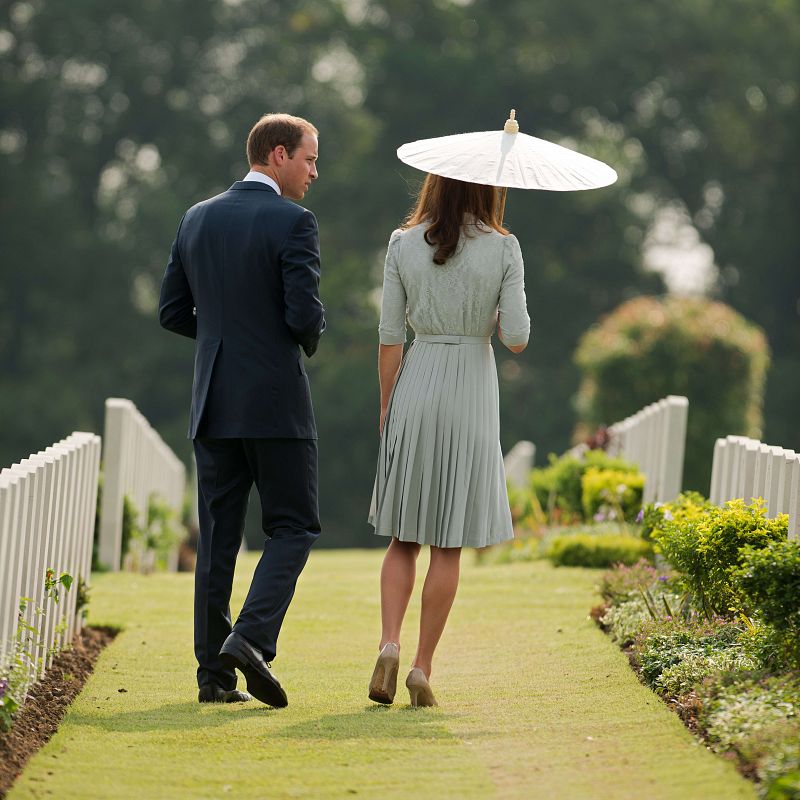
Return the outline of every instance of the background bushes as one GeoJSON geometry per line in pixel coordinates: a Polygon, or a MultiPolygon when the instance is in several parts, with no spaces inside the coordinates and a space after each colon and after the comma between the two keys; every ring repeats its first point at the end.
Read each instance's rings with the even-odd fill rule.
{"type": "Polygon", "coordinates": [[[627,648],[630,661],[645,682],[675,709],[691,729],[701,735],[711,749],[733,759],[746,776],[758,780],[758,795],[769,800],[800,798],[800,542],[787,539],[787,515],[768,520],[761,502],[730,501],[721,509],[694,493],[686,493],[672,503],[646,506],[642,513],[643,540],[651,542],[671,566],[666,574],[644,562],[628,567],[617,564],[602,577],[600,588],[604,603],[590,612],[620,647],[627,648]]]}
{"type": "Polygon", "coordinates": [[[732,577],[748,613],[759,617],[776,631],[786,652],[785,657],[800,669],[800,541],[780,540],[771,542],[761,549],[749,545],[740,552],[739,567],[732,570],[732,577]]]}
{"type": "Polygon", "coordinates": [[[566,534],[552,539],[546,552],[547,557],[557,566],[574,566],[606,568],[616,563],[631,565],[643,558],[653,557],[650,545],[636,536],[621,534],[605,534],[601,535],[581,534],[566,534]]]}
{"type": "Polygon", "coordinates": [[[589,450],[581,455],[565,454],[560,457],[550,454],[548,467],[533,469],[530,479],[530,489],[535,495],[536,501],[547,517],[548,521],[555,523],[569,523],[592,517],[604,500],[602,493],[608,486],[612,486],[615,494],[618,486],[632,487],[632,491],[626,494],[623,505],[635,515],[641,504],[641,494],[644,478],[635,466],[622,459],[610,456],[601,450],[589,450]],[[593,471],[588,486],[589,495],[585,498],[586,486],[583,478],[589,469],[593,471]],[[606,472],[613,472],[613,478],[605,478],[606,472]],[[593,509],[590,514],[586,514],[587,507],[593,509]]]}
{"type": "Polygon", "coordinates": [[[603,519],[616,519],[634,521],[641,508],[645,477],[641,473],[611,469],[600,469],[596,467],[589,467],[582,476],[582,502],[585,518],[590,519],[599,516],[603,519]]]}
{"type": "Polygon", "coordinates": [[[713,442],[718,437],[736,433],[761,438],[764,389],[769,357],[767,341],[761,329],[725,305],[703,299],[640,297],[623,304],[587,332],[580,341],[574,357],[584,376],[577,399],[579,419],[585,429],[623,419],[654,400],[670,394],[685,395],[690,399],[684,477],[684,485],[691,489],[708,490],[713,442]]]}
{"type": "Polygon", "coordinates": [[[739,499],[730,501],[723,507],[710,506],[697,516],[671,521],[665,518],[670,508],[664,507],[665,520],[660,528],[653,531],[652,538],[669,563],[680,573],[686,589],[692,593],[703,610],[708,615],[735,616],[743,612],[748,605],[736,579],[736,570],[743,562],[744,548],[749,545],[758,548],[786,539],[788,532],[788,516],[783,514],[773,519],[767,519],[763,505],[759,501],[748,505],[739,499]]]}

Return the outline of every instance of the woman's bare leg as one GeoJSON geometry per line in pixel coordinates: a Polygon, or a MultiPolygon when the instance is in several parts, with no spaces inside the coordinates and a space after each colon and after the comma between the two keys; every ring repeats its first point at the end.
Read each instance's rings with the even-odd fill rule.
{"type": "Polygon", "coordinates": [[[399,644],[401,627],[415,583],[417,557],[420,551],[420,545],[414,542],[402,542],[393,537],[386,552],[381,572],[381,608],[382,630],[380,649],[389,641],[399,644]]]}
{"type": "Polygon", "coordinates": [[[419,643],[413,666],[419,668],[430,678],[433,655],[443,631],[457,591],[459,581],[461,548],[445,548],[431,547],[430,563],[423,588],[419,643]]]}

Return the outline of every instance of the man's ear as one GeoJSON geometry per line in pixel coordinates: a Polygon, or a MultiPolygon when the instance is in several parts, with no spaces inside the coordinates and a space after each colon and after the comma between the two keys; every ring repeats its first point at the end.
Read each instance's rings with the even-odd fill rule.
{"type": "Polygon", "coordinates": [[[277,145],[272,152],[276,164],[282,164],[287,157],[287,153],[286,148],[282,145],[277,145]]]}

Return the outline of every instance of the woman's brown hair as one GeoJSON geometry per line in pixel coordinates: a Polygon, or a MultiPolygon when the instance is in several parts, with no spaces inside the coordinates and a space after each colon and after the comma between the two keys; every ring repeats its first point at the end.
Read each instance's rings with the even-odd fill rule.
{"type": "Polygon", "coordinates": [[[424,223],[428,224],[424,237],[426,242],[436,248],[433,259],[434,263],[442,266],[454,253],[462,235],[471,236],[465,225],[474,222],[480,222],[504,235],[508,233],[500,219],[498,192],[494,186],[466,182],[428,174],[420,190],[415,207],[405,221],[403,227],[408,228],[424,223]],[[471,215],[471,219],[465,219],[465,215],[471,215]]]}

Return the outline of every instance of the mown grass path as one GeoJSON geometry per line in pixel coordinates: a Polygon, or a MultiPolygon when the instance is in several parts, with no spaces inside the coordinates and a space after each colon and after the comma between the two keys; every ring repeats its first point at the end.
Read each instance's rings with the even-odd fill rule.
{"type": "MultiPolygon", "coordinates": [[[[91,622],[124,626],[124,630],[100,657],[94,674],[71,708],[56,736],[30,763],[11,792],[10,798],[332,798],[360,796],[370,798],[623,798],[725,800],[756,797],[753,789],[732,767],[700,746],[670,711],[635,678],[624,657],[587,617],[599,573],[581,569],[555,569],[544,563],[477,567],[466,554],[461,589],[435,665],[432,682],[441,706],[437,709],[411,710],[404,686],[391,709],[370,704],[365,691],[376,654],[379,613],[378,578],[380,551],[319,551],[312,553],[285,624],[275,668],[289,694],[290,706],[277,712],[254,701],[244,705],[197,705],[192,648],[192,578],[188,575],[97,575],[92,589],[91,622]]],[[[403,636],[401,681],[414,650],[420,580],[403,636]]],[[[240,559],[233,608],[241,602],[257,556],[249,554],[240,559]]]]}

